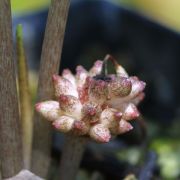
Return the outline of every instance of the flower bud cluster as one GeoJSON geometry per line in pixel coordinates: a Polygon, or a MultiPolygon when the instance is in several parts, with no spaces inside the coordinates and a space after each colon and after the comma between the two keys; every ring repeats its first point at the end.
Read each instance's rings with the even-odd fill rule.
{"type": "Polygon", "coordinates": [[[136,106],[137,106],[144,97],[143,91],[145,87],[145,83],[136,77],[129,77],[123,67],[116,63],[116,74],[102,75],[103,61],[97,60],[89,71],[85,70],[81,65],[76,68],[76,75],[73,75],[70,70],[66,69],[63,71],[62,76],[57,75],[53,75],[52,80],[54,85],[54,89],[56,100],[52,100],[41,102],[36,105],[36,110],[45,118],[50,121],[55,128],[61,132],[82,136],[81,135],[89,136],[96,141],[103,143],[109,142],[112,136],[125,133],[129,131],[133,128],[129,121],[137,118],[140,114],[136,106]]]}

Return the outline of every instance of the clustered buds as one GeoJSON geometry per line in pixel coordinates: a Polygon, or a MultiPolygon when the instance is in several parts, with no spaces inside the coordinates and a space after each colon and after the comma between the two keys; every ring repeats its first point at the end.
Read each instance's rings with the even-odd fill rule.
{"type": "Polygon", "coordinates": [[[102,74],[104,62],[99,60],[95,62],[93,67],[88,71],[81,66],[76,67],[76,76],[73,75],[70,70],[66,69],[63,71],[62,76],[57,75],[53,75],[52,79],[54,86],[56,101],[51,100],[42,102],[36,104],[36,109],[43,117],[52,122],[52,125],[61,132],[67,133],[71,133],[75,135],[82,136],[82,135],[89,136],[96,141],[104,143],[109,142],[112,136],[125,133],[129,131],[133,128],[129,121],[137,118],[140,114],[136,106],[143,100],[144,96],[143,91],[145,87],[145,83],[134,76],[130,78],[127,73],[122,66],[121,66],[113,59],[116,71],[116,74],[109,74],[104,75],[102,74]]]}

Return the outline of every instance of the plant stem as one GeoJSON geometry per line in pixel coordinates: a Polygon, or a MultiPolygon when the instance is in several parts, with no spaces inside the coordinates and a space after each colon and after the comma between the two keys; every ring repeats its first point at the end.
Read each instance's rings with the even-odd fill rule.
{"type": "MultiPolygon", "coordinates": [[[[53,98],[53,94],[52,75],[58,73],[63,42],[66,23],[69,6],[70,3],[69,0],[52,0],[49,10],[48,17],[45,34],[42,50],[40,67],[38,87],[37,96],[37,103],[44,100],[53,98]]],[[[43,120],[39,114],[35,112],[34,119],[33,147],[32,160],[32,171],[36,174],[42,177],[46,177],[49,166],[50,159],[51,141],[51,136],[52,132],[50,123],[43,120]]]]}
{"type": "Polygon", "coordinates": [[[65,144],[64,144],[61,158],[60,167],[60,180],[72,180],[76,179],[76,175],[78,171],[79,166],[84,152],[86,145],[88,141],[87,139],[88,138],[75,136],[67,135],[65,137],[65,144]]]}
{"type": "Polygon", "coordinates": [[[19,119],[19,114],[16,82],[15,65],[13,61],[13,46],[11,12],[10,0],[0,0],[0,95],[1,99],[0,100],[0,150],[1,172],[2,178],[7,178],[13,176],[22,169],[22,154],[21,139],[19,119]]]}
{"type": "Polygon", "coordinates": [[[27,62],[23,45],[23,39],[22,26],[20,25],[17,26],[16,35],[16,45],[17,51],[18,71],[18,80],[19,90],[20,110],[20,115],[22,130],[22,136],[23,154],[24,164],[24,168],[29,169],[30,169],[31,158],[32,138],[32,125],[33,127],[32,120],[32,109],[30,93],[28,79],[28,71],[27,62]]]}

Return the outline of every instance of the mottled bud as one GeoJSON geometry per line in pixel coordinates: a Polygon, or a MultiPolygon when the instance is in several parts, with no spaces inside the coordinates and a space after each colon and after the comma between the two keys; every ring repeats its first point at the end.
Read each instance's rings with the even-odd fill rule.
{"type": "Polygon", "coordinates": [[[79,119],[81,118],[81,114],[82,106],[78,98],[75,97],[70,95],[60,95],[59,98],[60,107],[62,114],[68,115],[76,118],[79,119]]]}
{"type": "Polygon", "coordinates": [[[94,139],[96,141],[101,143],[105,143],[109,142],[111,137],[110,132],[108,129],[109,128],[104,127],[104,125],[102,124],[96,124],[98,125],[94,125],[90,130],[90,137],[94,139]]]}
{"type": "Polygon", "coordinates": [[[73,85],[69,80],[57,75],[53,75],[53,79],[55,91],[55,95],[57,98],[61,95],[71,95],[77,97],[78,97],[78,93],[76,89],[73,85]]]}
{"type": "Polygon", "coordinates": [[[92,80],[89,86],[89,92],[88,90],[89,99],[93,102],[95,102],[99,104],[102,104],[107,100],[108,96],[108,85],[106,81],[102,80],[100,80],[92,79],[92,80]]]}
{"type": "Polygon", "coordinates": [[[76,80],[74,76],[70,70],[68,69],[64,69],[62,73],[62,77],[70,81],[74,86],[75,88],[76,86],[76,80]]]}
{"type": "Polygon", "coordinates": [[[132,103],[136,105],[137,105],[144,99],[145,95],[145,93],[141,92],[133,99],[132,98],[132,103]]]}
{"type": "Polygon", "coordinates": [[[56,120],[53,122],[53,126],[60,131],[65,133],[71,131],[73,129],[73,125],[75,120],[72,118],[68,116],[62,116],[60,117],[56,120]]]}
{"type": "Polygon", "coordinates": [[[122,113],[117,111],[116,109],[110,108],[106,108],[106,110],[105,108],[101,114],[100,119],[100,123],[104,125],[106,128],[110,129],[111,133],[114,134],[118,134],[118,125],[120,120],[122,116],[122,113]]]}
{"type": "Polygon", "coordinates": [[[99,105],[94,103],[88,103],[84,104],[84,105],[82,109],[83,116],[83,120],[88,121],[90,123],[94,123],[98,121],[99,120],[99,116],[101,112],[101,109],[99,105]]]}
{"type": "Polygon", "coordinates": [[[121,121],[119,123],[119,134],[122,134],[127,132],[133,129],[133,127],[130,123],[123,119],[121,119],[121,121]]]}
{"type": "Polygon", "coordinates": [[[130,95],[131,98],[133,98],[137,96],[137,95],[143,91],[146,85],[146,83],[142,81],[138,80],[138,78],[136,77],[130,77],[130,80],[132,84],[132,89],[130,95]]]}
{"type": "Polygon", "coordinates": [[[123,113],[123,119],[127,120],[131,120],[139,117],[140,113],[139,115],[139,112],[134,104],[130,103],[129,104],[125,104],[122,109],[123,113]]]}
{"type": "Polygon", "coordinates": [[[74,133],[78,135],[84,135],[88,133],[90,128],[90,127],[89,123],[83,121],[77,120],[74,122],[74,133]]]}
{"type": "Polygon", "coordinates": [[[85,84],[86,80],[86,79],[88,76],[88,72],[81,66],[77,66],[76,71],[76,77],[77,83],[77,87],[81,87],[85,84]]]}
{"type": "Polygon", "coordinates": [[[118,78],[114,78],[114,80],[110,81],[108,88],[109,86],[109,93],[110,99],[120,97],[128,96],[130,94],[131,90],[131,82],[128,78],[124,77],[116,77],[118,78]]]}
{"type": "Polygon", "coordinates": [[[95,76],[101,73],[103,64],[103,61],[97,60],[94,64],[94,66],[90,69],[89,74],[89,75],[93,77],[94,76],[95,76]]]}
{"type": "Polygon", "coordinates": [[[35,106],[36,111],[40,113],[43,117],[50,121],[54,121],[55,120],[61,115],[59,105],[60,104],[56,101],[43,101],[45,102],[37,103],[35,106]]]}

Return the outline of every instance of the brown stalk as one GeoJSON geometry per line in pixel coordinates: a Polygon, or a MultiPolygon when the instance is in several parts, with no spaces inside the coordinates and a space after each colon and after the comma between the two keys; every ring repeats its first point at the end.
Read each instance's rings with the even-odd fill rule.
{"type": "Polygon", "coordinates": [[[22,169],[21,137],[20,133],[19,116],[18,102],[16,84],[15,66],[13,60],[13,51],[12,30],[11,11],[10,0],[0,0],[0,98],[1,96],[0,105],[0,150],[1,172],[2,178],[7,178],[13,176],[22,169]]]}
{"type": "Polygon", "coordinates": [[[25,54],[25,52],[23,44],[23,39],[22,26],[20,25],[18,25],[16,32],[16,45],[17,51],[18,71],[18,81],[19,89],[20,115],[22,130],[22,138],[23,152],[24,168],[29,169],[30,169],[31,158],[32,138],[32,125],[33,127],[32,120],[32,108],[30,92],[29,88],[27,60],[25,54]]]}
{"type": "Polygon", "coordinates": [[[60,180],[72,180],[76,179],[76,177],[79,167],[81,161],[86,145],[88,142],[88,138],[84,137],[73,136],[71,135],[66,135],[65,138],[65,142],[63,147],[61,159],[60,166],[60,180]]]}
{"type": "MultiPolygon", "coordinates": [[[[66,23],[69,6],[70,3],[69,0],[52,0],[49,10],[48,17],[45,34],[42,51],[39,75],[39,79],[37,95],[37,102],[53,98],[53,88],[51,78],[53,74],[58,73],[63,42],[66,23]]],[[[32,159],[32,171],[36,174],[42,177],[46,177],[50,161],[51,137],[52,130],[50,124],[42,119],[35,111],[34,120],[33,146],[32,159]]]]}

